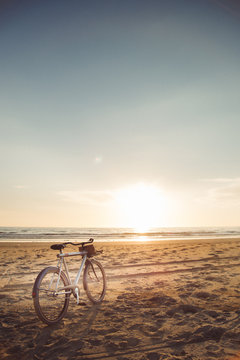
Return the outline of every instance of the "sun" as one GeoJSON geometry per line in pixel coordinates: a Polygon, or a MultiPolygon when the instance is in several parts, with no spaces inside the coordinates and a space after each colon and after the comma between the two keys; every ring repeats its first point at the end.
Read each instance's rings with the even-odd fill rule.
{"type": "Polygon", "coordinates": [[[117,205],[121,213],[125,223],[127,227],[133,228],[138,232],[144,232],[148,231],[151,227],[157,227],[162,225],[164,208],[165,208],[165,198],[163,192],[157,186],[139,183],[134,185],[121,189],[116,192],[116,199],[117,205]]]}

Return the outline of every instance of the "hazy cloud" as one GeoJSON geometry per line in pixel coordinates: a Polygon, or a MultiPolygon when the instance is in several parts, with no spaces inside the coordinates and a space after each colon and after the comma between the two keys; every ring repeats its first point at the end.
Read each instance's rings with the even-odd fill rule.
{"type": "Polygon", "coordinates": [[[201,199],[200,200],[206,199],[206,198],[211,201],[222,205],[240,205],[240,178],[217,178],[213,179],[206,179],[202,180],[205,182],[209,182],[211,184],[206,191],[205,196],[201,199]]]}
{"type": "Polygon", "coordinates": [[[113,199],[113,192],[105,190],[99,190],[101,191],[95,190],[74,191],[66,190],[68,191],[64,191],[58,192],[58,194],[64,201],[73,202],[85,205],[98,206],[105,206],[110,204],[113,199]]]}
{"type": "Polygon", "coordinates": [[[13,187],[16,189],[27,189],[30,187],[26,185],[14,185],[13,187]]]}

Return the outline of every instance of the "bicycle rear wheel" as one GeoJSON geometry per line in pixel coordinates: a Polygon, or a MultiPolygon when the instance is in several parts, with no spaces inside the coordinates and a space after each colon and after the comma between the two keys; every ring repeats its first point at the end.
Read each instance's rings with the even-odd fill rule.
{"type": "Polygon", "coordinates": [[[59,269],[56,267],[47,267],[40,272],[35,281],[33,288],[33,293],[32,293],[35,310],[39,318],[45,323],[49,325],[55,324],[63,318],[67,311],[69,303],[69,299],[70,295],[69,290],[64,289],[59,291],[57,289],[63,288],[65,286],[69,285],[66,275],[62,271],[59,277],[59,269]]]}
{"type": "Polygon", "coordinates": [[[84,288],[88,297],[90,301],[96,304],[101,302],[104,298],[106,290],[106,277],[105,272],[102,266],[98,261],[94,260],[88,260],[85,267],[83,278],[83,282],[84,288]]]}

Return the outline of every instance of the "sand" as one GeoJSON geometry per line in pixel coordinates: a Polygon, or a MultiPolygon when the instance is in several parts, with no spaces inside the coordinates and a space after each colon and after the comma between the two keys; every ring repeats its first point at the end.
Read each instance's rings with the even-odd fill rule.
{"type": "MultiPolygon", "coordinates": [[[[0,358],[11,360],[19,359],[56,360],[77,359],[160,360],[195,359],[206,360],[215,359],[235,360],[240,358],[240,239],[232,239],[220,240],[211,240],[179,241],[117,243],[97,243],[96,247],[105,251],[97,258],[104,266],[107,275],[108,287],[105,299],[101,305],[93,306],[87,298],[83,289],[81,293],[81,304],[77,305],[75,300],[72,296],[67,315],[59,324],[52,326],[44,325],[37,317],[34,310],[31,295],[33,283],[38,273],[45,267],[56,263],[56,252],[49,249],[50,244],[16,244],[0,243],[1,270],[0,289],[0,358]]],[[[76,272],[79,258],[69,258],[71,271],[76,272]]]]}

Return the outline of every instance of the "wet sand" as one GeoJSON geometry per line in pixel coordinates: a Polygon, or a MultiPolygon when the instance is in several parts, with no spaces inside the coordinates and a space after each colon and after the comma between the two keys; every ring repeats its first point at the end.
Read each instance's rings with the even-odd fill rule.
{"type": "MultiPolygon", "coordinates": [[[[0,288],[0,358],[9,360],[22,359],[61,360],[74,359],[163,360],[191,359],[208,360],[214,359],[235,360],[240,359],[240,239],[221,240],[211,240],[116,243],[95,243],[96,248],[105,250],[98,258],[104,266],[107,276],[108,286],[105,300],[101,305],[93,306],[87,298],[83,288],[81,292],[81,304],[77,305],[75,299],[71,297],[67,315],[59,324],[52,326],[44,325],[37,317],[34,311],[31,295],[33,283],[37,275],[44,267],[56,264],[56,252],[50,249],[48,243],[0,244],[1,269],[0,288]]],[[[72,257],[69,261],[71,272],[76,273],[80,258],[72,257]]]]}

